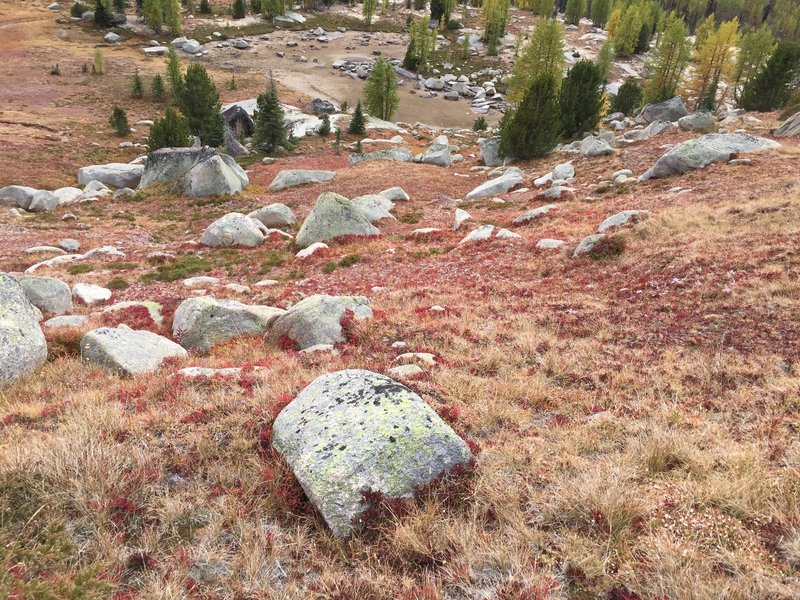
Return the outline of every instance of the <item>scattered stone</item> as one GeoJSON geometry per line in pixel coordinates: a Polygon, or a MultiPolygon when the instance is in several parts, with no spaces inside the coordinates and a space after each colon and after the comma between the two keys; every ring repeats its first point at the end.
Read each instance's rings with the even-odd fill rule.
{"type": "Polygon", "coordinates": [[[84,326],[89,321],[89,317],[85,315],[61,315],[49,319],[43,322],[44,327],[53,329],[62,328],[79,328],[84,326]]]}
{"type": "Polygon", "coordinates": [[[774,131],[773,135],[776,137],[791,137],[800,135],[800,112],[797,112],[786,120],[783,124],[774,131]]]}
{"type": "Polygon", "coordinates": [[[45,314],[60,315],[71,310],[73,306],[71,290],[66,283],[56,278],[46,277],[23,276],[19,278],[19,283],[23,290],[28,301],[45,314]]]}
{"type": "Polygon", "coordinates": [[[173,184],[177,190],[191,196],[218,195],[226,194],[231,195],[242,191],[250,183],[247,175],[232,157],[208,147],[202,148],[163,148],[150,153],[145,163],[139,187],[144,188],[154,185],[173,184]]]}
{"type": "Polygon", "coordinates": [[[61,256],[67,254],[64,249],[52,246],[35,246],[22,251],[26,254],[53,254],[61,256]]]}
{"type": "Polygon", "coordinates": [[[335,105],[329,101],[318,98],[316,98],[309,103],[306,107],[306,111],[312,114],[320,116],[327,114],[330,115],[335,114],[337,110],[335,105]]]}
{"type": "Polygon", "coordinates": [[[296,242],[299,247],[304,248],[315,242],[326,241],[348,235],[362,236],[367,235],[379,235],[380,232],[351,201],[344,197],[331,192],[325,192],[318,197],[315,206],[305,220],[296,237],[296,242]]]}
{"type": "Polygon", "coordinates": [[[377,492],[387,499],[410,498],[416,490],[459,466],[467,465],[472,457],[467,446],[422,398],[402,385],[382,375],[362,370],[345,370],[324,375],[311,383],[278,415],[273,426],[273,445],[288,463],[310,500],[320,512],[336,537],[346,537],[359,527],[361,516],[368,507],[364,492],[377,492]]]}
{"type": "Polygon", "coordinates": [[[555,239],[547,238],[543,238],[537,242],[536,247],[540,249],[557,249],[562,247],[565,243],[564,241],[555,239]]]}
{"type": "Polygon", "coordinates": [[[171,340],[152,332],[144,330],[134,330],[124,325],[113,328],[99,328],[86,333],[81,341],[81,357],[84,361],[95,364],[112,371],[127,375],[136,375],[157,370],[166,358],[184,358],[188,355],[183,348],[171,340]]]}
{"type": "Polygon", "coordinates": [[[450,167],[453,163],[453,158],[450,149],[449,141],[446,136],[439,136],[423,154],[419,158],[419,162],[423,164],[428,164],[443,167],[450,167]]]}
{"type": "Polygon", "coordinates": [[[208,276],[197,276],[188,278],[183,281],[183,285],[186,287],[191,288],[203,286],[211,286],[219,284],[220,282],[219,278],[208,276]]]}
{"type": "Polygon", "coordinates": [[[554,200],[559,199],[565,194],[571,194],[575,192],[576,189],[560,185],[555,185],[537,195],[540,198],[550,200],[554,200]]]}
{"type": "Polygon", "coordinates": [[[504,173],[498,177],[485,182],[467,194],[466,199],[473,200],[506,193],[523,182],[522,172],[515,167],[511,167],[504,173]]]}
{"type": "Polygon", "coordinates": [[[303,259],[307,258],[311,256],[317,252],[322,250],[329,249],[328,245],[322,242],[316,242],[301,250],[296,253],[295,257],[299,259],[303,259]]]}
{"type": "Polygon", "coordinates": [[[503,228],[498,231],[496,235],[496,239],[522,239],[522,236],[516,233],[504,228],[503,228]]]}
{"type": "Polygon", "coordinates": [[[472,242],[484,241],[489,240],[494,230],[494,225],[483,225],[471,231],[471,232],[459,242],[459,245],[472,242]]]}
{"type": "Polygon", "coordinates": [[[650,215],[650,211],[644,210],[626,210],[618,213],[605,219],[598,228],[598,233],[603,233],[612,228],[618,228],[628,224],[636,223],[646,218],[650,215]]]}
{"type": "Polygon", "coordinates": [[[342,321],[349,313],[354,320],[363,320],[372,318],[372,312],[368,298],[361,296],[342,296],[314,295],[300,301],[274,320],[266,336],[269,341],[276,343],[285,337],[295,343],[300,350],[320,344],[334,344],[347,341],[342,321]]]}
{"type": "Polygon", "coordinates": [[[201,236],[200,243],[210,247],[224,247],[240,245],[251,247],[259,246],[266,239],[267,233],[267,227],[260,221],[240,213],[228,213],[208,226],[201,236]]]}
{"type": "Polygon", "coordinates": [[[428,227],[426,228],[420,228],[413,231],[409,234],[413,237],[421,237],[441,232],[442,229],[434,227],[428,227]]]}
{"type": "Polygon", "coordinates": [[[579,244],[574,251],[573,258],[582,256],[591,252],[598,243],[605,238],[605,234],[599,233],[585,237],[579,244]]]}
{"type": "Polygon", "coordinates": [[[85,185],[94,180],[115,188],[136,188],[139,184],[143,174],[144,167],[138,164],[110,163],[109,164],[93,165],[78,169],[77,176],[79,184],[85,185]]]}
{"type": "Polygon", "coordinates": [[[351,203],[358,208],[370,223],[386,218],[397,220],[390,212],[394,207],[394,203],[383,196],[379,195],[366,195],[351,199],[351,203]]]}
{"type": "Polygon", "coordinates": [[[613,154],[613,148],[604,140],[592,137],[582,140],[579,151],[582,156],[587,157],[594,157],[613,154]]]}
{"type": "Polygon", "coordinates": [[[417,365],[413,364],[406,364],[395,367],[389,369],[388,374],[394,377],[412,377],[426,373],[423,369],[417,365]]]}
{"type": "Polygon", "coordinates": [[[297,220],[291,208],[281,203],[274,203],[248,213],[247,216],[259,221],[267,227],[293,227],[297,225],[297,220]]]}
{"type": "Polygon", "coordinates": [[[74,298],[87,305],[90,305],[107,301],[111,298],[112,294],[111,290],[94,284],[78,283],[72,287],[72,294],[74,298]]]}
{"type": "Polygon", "coordinates": [[[48,212],[54,210],[59,204],[59,198],[53,193],[49,191],[41,190],[34,194],[29,205],[26,209],[31,212],[48,212]]]}
{"type": "Polygon", "coordinates": [[[707,110],[700,110],[692,114],[681,117],[678,121],[679,128],[685,131],[712,132],[716,127],[716,125],[713,114],[707,110]]]}
{"type": "Polygon", "coordinates": [[[283,190],[292,187],[312,183],[318,183],[328,181],[334,178],[337,172],[333,171],[313,170],[282,170],[275,178],[269,186],[269,190],[274,192],[283,190]]]}
{"type": "Polygon", "coordinates": [[[454,215],[454,223],[452,229],[453,231],[457,231],[463,223],[472,218],[470,214],[466,210],[456,208],[454,215]]]}
{"type": "Polygon", "coordinates": [[[362,162],[366,162],[378,160],[386,160],[400,162],[412,162],[414,157],[410,150],[404,147],[400,147],[358,154],[352,154],[348,156],[348,161],[349,165],[353,166],[362,162]]]}
{"type": "Polygon", "coordinates": [[[206,354],[215,346],[238,336],[249,334],[264,334],[272,322],[286,311],[269,306],[247,305],[231,300],[220,300],[207,296],[186,299],[178,307],[173,318],[173,336],[184,348],[206,354]]]}
{"type": "Polygon", "coordinates": [[[47,345],[39,323],[39,311],[28,301],[21,285],[8,274],[0,273],[0,386],[7,385],[17,378],[30,374],[43,364],[47,358],[47,345]]]}
{"type": "Polygon", "coordinates": [[[104,41],[108,43],[115,44],[119,43],[121,41],[121,37],[117,34],[113,32],[108,32],[104,37],[104,41]]]}
{"type": "Polygon", "coordinates": [[[515,218],[512,223],[515,224],[525,224],[531,221],[548,214],[552,210],[556,209],[557,205],[553,204],[549,204],[531,210],[524,213],[515,218]]]}
{"type": "Polygon", "coordinates": [[[683,98],[679,96],[674,97],[661,103],[653,104],[648,104],[642,108],[635,119],[636,124],[646,125],[655,121],[661,120],[674,122],[687,115],[688,111],[683,98]]]}
{"type": "Polygon", "coordinates": [[[377,194],[391,201],[410,201],[410,197],[402,188],[398,187],[393,187],[388,189],[387,189],[380,192],[377,194]]]}

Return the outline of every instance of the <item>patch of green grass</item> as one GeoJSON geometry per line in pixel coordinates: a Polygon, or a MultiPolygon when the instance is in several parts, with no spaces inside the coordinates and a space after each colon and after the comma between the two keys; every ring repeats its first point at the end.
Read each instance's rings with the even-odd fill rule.
{"type": "Polygon", "coordinates": [[[67,268],[67,272],[71,275],[78,275],[88,273],[94,270],[93,266],[89,264],[74,264],[76,265],[71,265],[67,268]]]}
{"type": "Polygon", "coordinates": [[[111,290],[122,290],[126,289],[130,286],[125,279],[120,277],[115,277],[109,280],[106,287],[111,290]]]}
{"type": "Polygon", "coordinates": [[[139,280],[145,283],[155,281],[169,282],[187,278],[196,274],[210,271],[214,266],[207,258],[192,255],[180,256],[174,263],[163,265],[159,265],[154,272],[143,274],[139,280]]]}
{"type": "Polygon", "coordinates": [[[409,224],[417,224],[420,220],[422,215],[418,213],[409,213],[402,215],[398,220],[402,223],[409,224]]]}
{"type": "Polygon", "coordinates": [[[305,274],[303,271],[297,270],[292,270],[286,275],[286,279],[288,280],[297,279],[301,279],[305,278],[305,274]]]}
{"type": "Polygon", "coordinates": [[[113,262],[102,265],[104,269],[111,270],[131,270],[136,269],[138,265],[134,263],[126,262],[113,262]]]}
{"type": "Polygon", "coordinates": [[[360,254],[349,254],[342,258],[338,263],[340,267],[349,267],[359,262],[360,260],[360,254]]]}
{"type": "Polygon", "coordinates": [[[599,261],[614,259],[621,255],[624,251],[626,244],[623,236],[615,235],[617,236],[606,237],[600,240],[592,249],[588,254],[591,259],[599,261]]]}
{"type": "Polygon", "coordinates": [[[126,212],[118,212],[113,215],[112,218],[118,220],[122,220],[131,222],[135,222],[135,217],[132,213],[126,212]]]}
{"type": "Polygon", "coordinates": [[[323,273],[328,274],[329,274],[335,271],[336,267],[336,263],[334,261],[330,261],[326,263],[325,264],[322,269],[323,273]]]}
{"type": "MultiPolygon", "coordinates": [[[[215,31],[221,33],[222,37],[213,39],[224,40],[230,38],[250,36],[255,36],[274,32],[276,28],[271,22],[265,21],[240,26],[240,27],[230,25],[223,27],[212,25],[201,25],[190,30],[192,39],[204,40],[215,31]]],[[[303,29],[307,29],[307,23],[305,23],[303,29]]]]}
{"type": "Polygon", "coordinates": [[[286,263],[286,259],[279,253],[273,250],[264,262],[259,270],[259,274],[263,275],[268,273],[274,268],[282,266],[286,263]]]}

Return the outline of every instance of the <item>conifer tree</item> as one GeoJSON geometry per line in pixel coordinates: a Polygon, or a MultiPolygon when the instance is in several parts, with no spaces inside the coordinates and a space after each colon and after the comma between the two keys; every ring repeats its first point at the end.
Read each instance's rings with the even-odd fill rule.
{"type": "Polygon", "coordinates": [[[509,4],[509,0],[484,0],[482,12],[485,23],[484,39],[487,44],[487,54],[494,56],[497,55],[497,51],[500,39],[505,35],[505,30],[508,18],[509,4]]]}
{"type": "Polygon", "coordinates": [[[564,132],[567,135],[590,131],[596,127],[599,121],[604,95],[603,85],[605,80],[601,71],[596,64],[589,60],[581,60],[572,67],[567,74],[561,86],[559,103],[561,114],[561,120],[564,132]]]}
{"type": "Polygon", "coordinates": [[[111,25],[112,16],[107,5],[106,0],[95,0],[94,21],[97,26],[104,28],[110,27],[111,25]]]}
{"type": "Polygon", "coordinates": [[[212,12],[211,6],[209,2],[209,0],[201,0],[199,6],[199,12],[202,14],[211,14],[212,12]]]}
{"type": "Polygon", "coordinates": [[[435,38],[429,27],[430,19],[427,15],[413,22],[409,28],[410,42],[403,63],[404,68],[415,71],[420,68],[424,68],[427,64],[432,52],[435,38]]]}
{"type": "Polygon", "coordinates": [[[683,19],[674,12],[667,16],[661,39],[648,64],[648,68],[651,74],[644,91],[644,102],[659,102],[670,98],[675,95],[680,78],[689,61],[691,48],[687,39],[688,31],[683,19]]]}
{"type": "Polygon", "coordinates": [[[611,103],[611,112],[620,112],[628,116],[632,114],[635,110],[641,106],[643,97],[643,92],[641,87],[636,80],[629,78],[623,84],[620,88],[617,94],[613,99],[611,103]]]}
{"type": "Polygon", "coordinates": [[[274,83],[270,82],[268,89],[257,98],[257,109],[254,115],[254,131],[252,141],[253,148],[267,153],[274,153],[280,148],[289,149],[291,145],[286,132],[286,125],[283,110],[278,98],[274,83]]]}
{"type": "Polygon", "coordinates": [[[190,133],[187,121],[181,116],[171,107],[166,107],[164,118],[156,119],[151,127],[148,139],[148,148],[150,152],[167,147],[186,147],[190,145],[190,133]]]}
{"type": "Polygon", "coordinates": [[[101,75],[105,73],[105,59],[100,49],[101,48],[96,48],[94,53],[94,57],[92,66],[92,70],[94,74],[101,75]]]}
{"type": "Polygon", "coordinates": [[[637,46],[642,25],[642,15],[639,5],[635,4],[629,4],[622,13],[619,22],[611,39],[615,50],[618,56],[629,56],[633,54],[637,46]]]}
{"type": "Polygon", "coordinates": [[[193,64],[188,67],[178,98],[178,105],[188,121],[190,131],[195,135],[199,136],[203,144],[215,147],[222,144],[224,131],[223,122],[220,112],[220,103],[219,94],[213,82],[210,78],[204,66],[199,64],[193,64]]]}
{"type": "Polygon", "coordinates": [[[775,110],[784,106],[792,94],[792,83],[800,74],[800,46],[785,42],[781,42],[770,57],[765,66],[744,88],[740,103],[746,110],[759,111],[765,112],[775,110]]]}
{"type": "Polygon", "coordinates": [[[331,125],[329,116],[327,113],[322,115],[321,121],[322,121],[317,131],[320,136],[325,137],[329,135],[331,131],[331,125]]]}
{"type": "Polygon", "coordinates": [[[118,106],[115,106],[109,119],[109,126],[114,129],[117,135],[121,137],[128,135],[131,131],[124,109],[118,106]]]}
{"type": "Polygon", "coordinates": [[[552,73],[546,72],[539,75],[530,83],[522,101],[517,108],[506,113],[501,123],[501,134],[500,155],[507,157],[526,159],[547,154],[554,148],[561,132],[560,113],[558,98],[558,87],[552,73]]]}
{"type": "Polygon", "coordinates": [[[540,17],[549,18],[553,16],[555,12],[555,4],[554,0],[532,0],[531,4],[531,8],[534,13],[540,17]]]}
{"type": "Polygon", "coordinates": [[[151,91],[153,98],[158,101],[163,101],[165,97],[165,89],[162,76],[160,74],[156,74],[153,78],[151,85],[151,91]]]}
{"type": "Polygon", "coordinates": [[[360,99],[357,104],[348,127],[348,133],[353,134],[364,134],[366,127],[366,120],[363,111],[360,99]]]}
{"type": "Polygon", "coordinates": [[[233,19],[242,19],[246,17],[246,12],[244,0],[234,0],[231,11],[233,19]]]}
{"type": "Polygon", "coordinates": [[[134,75],[132,85],[132,97],[137,98],[143,98],[144,94],[142,81],[137,68],[136,68],[134,75]]]}
{"type": "Polygon", "coordinates": [[[363,0],[362,11],[365,21],[368,27],[371,27],[372,20],[377,4],[376,0],[363,0]]]}
{"type": "Polygon", "coordinates": [[[172,95],[176,100],[180,97],[180,92],[183,86],[183,77],[180,63],[180,59],[175,48],[170,46],[167,54],[166,63],[166,69],[167,79],[170,85],[172,95]]]}
{"type": "Polygon", "coordinates": [[[374,66],[368,78],[364,89],[365,107],[369,114],[386,121],[390,121],[396,112],[399,102],[397,87],[397,77],[392,66],[383,57],[379,57],[374,66]]]}
{"type": "Polygon", "coordinates": [[[148,27],[157,33],[160,33],[164,20],[161,0],[144,0],[142,8],[142,14],[144,17],[148,27]]]}
{"type": "Polygon", "coordinates": [[[767,26],[765,24],[757,30],[750,31],[744,34],[740,40],[735,77],[735,98],[739,98],[741,88],[745,86],[761,71],[776,47],[776,42],[774,36],[767,26]]]}
{"type": "Polygon", "coordinates": [[[707,18],[700,23],[695,30],[695,36],[694,49],[699,50],[703,45],[710,34],[716,31],[717,27],[716,19],[712,13],[707,18]]]}
{"type": "Polygon", "coordinates": [[[563,48],[563,28],[560,22],[554,19],[543,19],[535,28],[528,44],[524,47],[520,56],[515,63],[508,86],[508,96],[511,101],[519,102],[530,87],[530,83],[540,75],[547,73],[553,75],[553,82],[558,87],[562,79],[565,60],[563,48]]]}
{"type": "Polygon", "coordinates": [[[577,25],[586,12],[586,0],[567,0],[565,12],[565,22],[569,24],[577,25]]]}
{"type": "Polygon", "coordinates": [[[599,69],[604,79],[607,80],[614,62],[614,51],[612,43],[610,41],[606,41],[601,47],[597,55],[595,62],[599,69]]]}
{"type": "Polygon", "coordinates": [[[163,22],[167,27],[171,35],[179,35],[181,32],[181,20],[179,0],[162,0],[162,8],[163,22]]]}
{"type": "Polygon", "coordinates": [[[685,83],[683,93],[686,98],[694,99],[694,107],[696,111],[702,105],[713,110],[716,106],[716,93],[719,82],[730,78],[734,71],[735,65],[735,58],[734,54],[738,41],[738,19],[734,17],[732,21],[725,22],[707,35],[706,39],[695,55],[695,67],[691,75],[685,83]]]}
{"type": "Polygon", "coordinates": [[[612,2],[611,0],[591,0],[590,17],[595,27],[604,28],[607,22],[611,12],[612,2]]]}
{"type": "Polygon", "coordinates": [[[432,22],[436,23],[440,22],[441,19],[445,12],[446,8],[446,0],[430,0],[430,18],[432,22]]]}

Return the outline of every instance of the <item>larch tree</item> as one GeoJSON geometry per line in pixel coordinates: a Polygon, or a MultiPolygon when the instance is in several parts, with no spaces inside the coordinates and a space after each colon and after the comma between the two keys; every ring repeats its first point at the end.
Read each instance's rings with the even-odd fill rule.
{"type": "Polygon", "coordinates": [[[173,98],[177,100],[179,98],[181,89],[183,85],[183,76],[181,68],[180,59],[175,48],[170,46],[167,54],[166,63],[166,71],[167,79],[170,85],[171,91],[173,98]]]}
{"type": "Polygon", "coordinates": [[[612,0],[591,0],[590,13],[590,17],[594,26],[599,28],[603,28],[605,27],[611,12],[612,6],[612,0]]]}
{"type": "Polygon", "coordinates": [[[182,29],[181,22],[180,5],[178,0],[162,0],[162,6],[163,22],[167,27],[171,35],[179,35],[182,29]]]}
{"type": "Polygon", "coordinates": [[[365,107],[369,114],[386,121],[391,121],[397,109],[399,103],[397,77],[391,64],[382,57],[379,57],[374,66],[368,78],[364,89],[365,107]]]}
{"type": "Polygon", "coordinates": [[[403,63],[404,68],[415,71],[420,68],[426,67],[434,48],[435,38],[435,33],[430,30],[430,17],[427,15],[411,23],[409,30],[410,42],[403,63]]]}
{"type": "Polygon", "coordinates": [[[773,34],[765,24],[758,29],[747,32],[741,37],[737,59],[735,78],[735,89],[734,94],[738,101],[741,89],[745,86],[763,69],[776,47],[776,42],[773,34]]]}
{"type": "Polygon", "coordinates": [[[368,27],[372,26],[371,25],[372,21],[377,4],[376,0],[364,0],[362,7],[362,13],[365,21],[368,27]]]}
{"type": "Polygon", "coordinates": [[[716,30],[712,31],[695,54],[695,67],[685,83],[682,96],[689,102],[693,101],[695,110],[702,107],[712,109],[716,108],[716,100],[717,90],[720,82],[731,80],[735,70],[735,52],[739,40],[738,31],[739,23],[737,17],[732,20],[722,23],[716,30]]]}
{"type": "Polygon", "coordinates": [[[694,50],[698,50],[702,47],[709,35],[716,31],[717,27],[715,16],[711,14],[696,27],[695,32],[694,50]]]}
{"type": "Polygon", "coordinates": [[[567,0],[565,11],[565,22],[569,24],[577,25],[586,13],[586,0],[567,0]]]}
{"type": "Polygon", "coordinates": [[[643,23],[641,7],[637,4],[633,3],[627,6],[622,13],[618,24],[611,39],[615,50],[618,56],[629,56],[633,54],[637,47],[639,36],[643,23]]]}
{"type": "Polygon", "coordinates": [[[553,16],[555,12],[555,4],[554,0],[531,0],[531,10],[540,17],[549,18],[553,16]]]}
{"type": "Polygon", "coordinates": [[[497,52],[500,39],[504,36],[508,18],[509,4],[509,0],[484,0],[483,5],[482,12],[485,23],[484,36],[487,46],[487,54],[494,56],[497,52]]]}
{"type": "Polygon", "coordinates": [[[686,25],[681,17],[674,12],[667,15],[665,26],[658,45],[648,62],[648,68],[651,74],[644,91],[644,102],[656,102],[668,99],[676,94],[678,84],[689,61],[691,53],[691,46],[688,40],[688,31],[686,25]]]}
{"type": "Polygon", "coordinates": [[[160,33],[164,20],[161,0],[144,0],[142,8],[142,14],[146,22],[148,27],[157,33],[160,33]]]}
{"type": "Polygon", "coordinates": [[[513,102],[520,102],[528,89],[532,81],[541,75],[550,73],[553,77],[554,85],[558,88],[562,79],[565,63],[563,33],[563,27],[560,22],[554,19],[543,19],[537,26],[532,33],[530,41],[524,46],[520,56],[515,63],[508,86],[508,98],[513,102]]]}

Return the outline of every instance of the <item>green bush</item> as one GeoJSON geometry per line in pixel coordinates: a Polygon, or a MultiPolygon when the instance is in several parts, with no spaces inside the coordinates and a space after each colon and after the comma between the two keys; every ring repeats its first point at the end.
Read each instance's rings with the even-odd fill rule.
{"type": "Polygon", "coordinates": [[[604,78],[599,67],[590,60],[581,60],[570,69],[561,86],[559,103],[564,134],[569,135],[590,131],[596,127],[599,121],[603,98],[603,88],[604,78]]]}
{"type": "Polygon", "coordinates": [[[487,130],[488,126],[486,120],[482,115],[474,120],[473,125],[473,131],[483,131],[487,130]]]}
{"type": "Polygon", "coordinates": [[[187,121],[182,117],[172,108],[168,107],[165,112],[165,116],[161,119],[157,119],[151,127],[148,139],[148,147],[151,152],[166,147],[185,147],[190,146],[190,133],[187,121]]]}
{"type": "Polygon", "coordinates": [[[784,42],[779,44],[761,72],[752,79],[744,88],[741,99],[741,103],[745,110],[767,112],[781,108],[787,103],[793,91],[792,83],[798,75],[800,68],[800,46],[784,42]]]}
{"type": "Polygon", "coordinates": [[[620,88],[617,95],[612,99],[611,106],[611,112],[621,112],[627,116],[632,114],[635,110],[641,106],[643,98],[643,90],[636,80],[628,78],[620,88]]]}
{"type": "Polygon", "coordinates": [[[114,129],[117,135],[122,137],[130,134],[131,130],[124,109],[118,106],[115,106],[109,119],[109,126],[114,129]]]}
{"type": "Polygon", "coordinates": [[[559,99],[556,82],[552,74],[546,73],[535,78],[526,92],[517,109],[508,111],[501,121],[501,135],[500,154],[505,157],[527,159],[548,154],[556,145],[562,129],[560,117],[559,99]]]}

